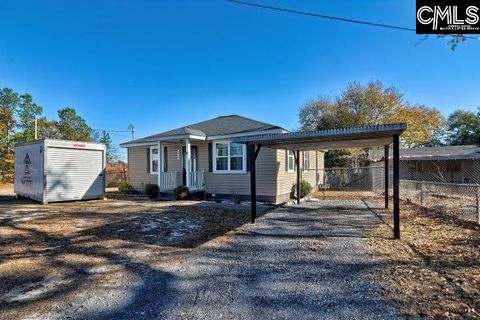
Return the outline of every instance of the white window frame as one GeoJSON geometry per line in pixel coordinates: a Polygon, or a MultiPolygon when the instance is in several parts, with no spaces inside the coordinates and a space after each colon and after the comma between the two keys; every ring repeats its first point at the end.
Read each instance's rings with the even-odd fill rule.
{"type": "Polygon", "coordinates": [[[160,168],[160,155],[158,151],[158,147],[156,146],[152,146],[148,149],[150,149],[150,164],[149,162],[150,170],[150,174],[154,174],[157,175],[158,173],[158,168],[160,168]],[[154,162],[153,155],[153,151],[156,150],[157,150],[157,158],[158,156],[157,163],[157,171],[153,171],[153,160],[154,162]]]}
{"type": "Polygon", "coordinates": [[[287,150],[286,154],[287,156],[287,172],[292,173],[296,171],[295,155],[295,151],[291,150],[287,150]],[[290,169],[290,161],[291,161],[293,169],[290,169]]]}
{"type": "MultiPolygon", "coordinates": [[[[157,155],[158,157],[157,161],[158,161],[157,167],[157,171],[153,171],[153,160],[154,162],[153,155],[153,149],[158,150],[158,147],[156,146],[151,146],[150,148],[149,146],[150,158],[150,164],[149,162],[150,170],[150,174],[153,174],[158,175],[158,168],[160,168],[160,172],[165,172],[164,169],[164,161],[163,157],[165,153],[164,151],[161,155],[158,151],[157,155]]],[[[163,151],[168,147],[164,146],[161,146],[163,150],[161,151],[163,151]]]]}
{"type": "Polygon", "coordinates": [[[305,172],[309,171],[310,163],[310,152],[308,151],[303,151],[303,171],[305,172]]]}
{"type": "Polygon", "coordinates": [[[247,165],[246,158],[246,145],[242,143],[242,170],[232,170],[230,169],[231,163],[230,146],[231,142],[229,140],[225,140],[223,141],[217,141],[213,142],[212,153],[212,168],[213,173],[224,174],[244,174],[247,172],[246,163],[247,165]],[[227,144],[227,156],[223,156],[227,158],[227,170],[217,170],[217,154],[216,150],[217,144],[227,144]]]}

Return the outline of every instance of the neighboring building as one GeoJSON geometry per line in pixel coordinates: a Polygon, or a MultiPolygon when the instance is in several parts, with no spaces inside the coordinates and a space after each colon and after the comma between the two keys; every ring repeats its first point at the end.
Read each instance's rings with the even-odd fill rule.
{"type": "MultiPolygon", "coordinates": [[[[480,147],[473,145],[465,145],[461,146],[447,146],[400,149],[400,179],[406,180],[427,181],[455,183],[480,183],[480,147]]],[[[384,155],[384,150],[371,150],[369,154],[369,159],[374,162],[383,161],[384,155]]]]}
{"type": "MultiPolygon", "coordinates": [[[[121,146],[128,149],[128,162],[129,182],[137,190],[142,190],[147,183],[158,184],[162,192],[168,192],[180,185],[188,186],[191,191],[204,190],[208,195],[218,198],[229,198],[233,197],[248,199],[250,194],[250,176],[246,145],[231,143],[230,138],[267,133],[282,133],[288,131],[280,127],[235,115],[219,117],[121,144],[121,146]]],[[[262,148],[256,161],[257,179],[257,200],[275,203],[283,202],[290,198],[292,187],[296,180],[296,175],[293,151],[262,148]]],[[[322,183],[323,175],[319,174],[324,166],[324,152],[312,151],[301,153],[300,167],[302,178],[308,181],[315,187],[322,183]]]]}

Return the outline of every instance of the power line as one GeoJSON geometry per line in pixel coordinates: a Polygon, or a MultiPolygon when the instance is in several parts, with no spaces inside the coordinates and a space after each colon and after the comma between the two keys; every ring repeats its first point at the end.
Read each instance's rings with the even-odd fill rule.
{"type": "Polygon", "coordinates": [[[130,140],[134,140],[134,127],[131,123],[126,130],[112,130],[104,129],[92,128],[93,131],[102,132],[104,131],[110,134],[124,137],[128,137],[132,139],[130,140]],[[118,133],[130,133],[131,135],[132,136],[123,135],[118,133]]]}
{"type": "MultiPolygon", "coordinates": [[[[255,3],[236,0],[226,0],[226,1],[243,5],[267,9],[284,12],[297,14],[325,19],[334,20],[343,22],[352,23],[384,28],[393,29],[412,32],[416,32],[417,29],[400,26],[378,23],[368,21],[352,19],[340,17],[321,14],[303,11],[285,8],[267,5],[255,3]]],[[[463,37],[469,39],[473,39],[480,40],[480,38],[473,37],[469,36],[461,35],[463,37]]],[[[450,36],[454,37],[457,35],[447,34],[450,36]]]]}
{"type": "Polygon", "coordinates": [[[345,18],[314,13],[296,10],[278,7],[260,4],[254,3],[235,0],[226,0],[226,1],[245,5],[250,6],[273,10],[304,15],[309,16],[320,18],[340,21],[345,22],[360,24],[373,26],[387,28],[396,29],[406,31],[415,31],[415,29],[405,27],[383,24],[366,21],[345,18]]]}

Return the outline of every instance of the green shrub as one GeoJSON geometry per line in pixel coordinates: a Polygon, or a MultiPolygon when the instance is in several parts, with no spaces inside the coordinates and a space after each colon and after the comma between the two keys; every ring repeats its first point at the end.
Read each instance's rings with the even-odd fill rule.
{"type": "Polygon", "coordinates": [[[118,184],[118,189],[120,193],[129,194],[135,193],[133,186],[129,184],[126,182],[122,182],[118,184]]]}
{"type": "Polygon", "coordinates": [[[184,186],[179,186],[174,189],[174,195],[176,200],[188,200],[190,196],[190,193],[188,187],[184,186]]]}
{"type": "Polygon", "coordinates": [[[155,184],[147,184],[145,187],[145,193],[150,199],[154,199],[158,197],[159,195],[159,186],[155,184]]]}
{"type": "MultiPolygon", "coordinates": [[[[302,198],[309,194],[312,190],[313,189],[310,183],[307,181],[303,179],[300,182],[300,197],[302,198]]],[[[294,198],[297,198],[296,192],[296,185],[295,183],[292,187],[292,194],[294,198]]]]}

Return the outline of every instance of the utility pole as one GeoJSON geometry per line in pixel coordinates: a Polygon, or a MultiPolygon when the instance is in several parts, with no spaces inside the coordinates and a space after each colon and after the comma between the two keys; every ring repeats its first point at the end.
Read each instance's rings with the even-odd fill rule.
{"type": "Polygon", "coordinates": [[[131,132],[131,140],[134,140],[134,126],[135,125],[131,124],[129,125],[127,130],[131,132]]]}
{"type": "Polygon", "coordinates": [[[34,137],[36,141],[38,138],[38,116],[35,116],[34,123],[34,137]]]}

